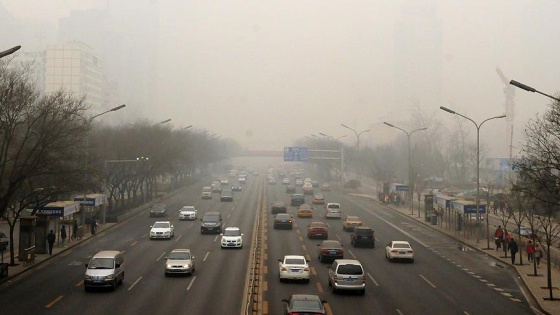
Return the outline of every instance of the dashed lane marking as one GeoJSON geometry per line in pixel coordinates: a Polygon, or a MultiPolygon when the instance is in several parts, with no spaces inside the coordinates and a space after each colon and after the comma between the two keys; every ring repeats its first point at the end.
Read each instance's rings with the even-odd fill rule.
{"type": "Polygon", "coordinates": [[[186,290],[189,291],[194,283],[195,279],[196,281],[196,276],[193,276],[190,282],[189,281],[189,285],[188,285],[186,290]]]}
{"type": "Polygon", "coordinates": [[[45,308],[49,308],[51,307],[59,301],[65,296],[61,295],[59,296],[54,300],[45,306],[45,308]]]}

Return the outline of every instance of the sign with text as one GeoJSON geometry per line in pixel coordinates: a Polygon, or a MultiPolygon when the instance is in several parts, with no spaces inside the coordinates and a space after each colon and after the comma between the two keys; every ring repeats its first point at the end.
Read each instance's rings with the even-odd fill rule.
{"type": "Polygon", "coordinates": [[[309,157],[309,151],[307,147],[284,147],[284,161],[307,161],[309,157]]]}

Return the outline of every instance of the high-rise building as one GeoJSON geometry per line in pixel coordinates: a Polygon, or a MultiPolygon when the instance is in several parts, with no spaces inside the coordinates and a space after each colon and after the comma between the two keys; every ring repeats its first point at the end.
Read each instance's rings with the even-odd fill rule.
{"type": "Polygon", "coordinates": [[[103,68],[103,63],[92,47],[82,42],[74,41],[64,44],[48,45],[45,54],[44,62],[45,66],[45,93],[53,93],[61,89],[78,97],[86,96],[86,105],[93,109],[99,108],[105,109],[107,100],[107,82],[104,75],[103,68]]]}

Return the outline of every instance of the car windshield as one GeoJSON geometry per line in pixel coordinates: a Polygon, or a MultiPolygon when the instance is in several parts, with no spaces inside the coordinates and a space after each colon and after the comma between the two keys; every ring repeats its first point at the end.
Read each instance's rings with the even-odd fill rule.
{"type": "Polygon", "coordinates": [[[393,248],[408,249],[410,248],[410,245],[403,243],[395,243],[394,245],[393,243],[393,248]]]}
{"type": "Polygon", "coordinates": [[[113,269],[114,265],[114,259],[112,258],[93,258],[88,265],[88,269],[113,269]]]}
{"type": "Polygon", "coordinates": [[[286,258],[285,260],[285,264],[294,265],[305,265],[306,262],[305,259],[301,258],[286,258]]]}
{"type": "Polygon", "coordinates": [[[225,236],[239,236],[241,235],[240,230],[230,230],[226,229],[223,234],[225,236]]]}
{"type": "Polygon", "coordinates": [[[361,266],[357,265],[353,265],[347,264],[349,265],[340,265],[338,268],[338,274],[353,275],[359,275],[363,274],[363,271],[361,266]]]}
{"type": "Polygon", "coordinates": [[[219,221],[219,216],[217,215],[206,215],[205,214],[203,222],[204,221],[219,221]]]}
{"type": "Polygon", "coordinates": [[[172,252],[168,257],[169,260],[187,260],[191,259],[191,257],[190,253],[186,252],[172,252]]]}
{"type": "Polygon", "coordinates": [[[341,244],[337,241],[324,241],[322,246],[326,248],[341,248],[341,244]]]}
{"type": "Polygon", "coordinates": [[[307,310],[305,311],[315,310],[320,311],[321,309],[321,304],[319,301],[301,300],[296,300],[292,301],[292,309],[297,310],[307,310]]]}
{"type": "Polygon", "coordinates": [[[170,227],[169,223],[158,222],[153,225],[153,228],[168,228],[170,227]]]}

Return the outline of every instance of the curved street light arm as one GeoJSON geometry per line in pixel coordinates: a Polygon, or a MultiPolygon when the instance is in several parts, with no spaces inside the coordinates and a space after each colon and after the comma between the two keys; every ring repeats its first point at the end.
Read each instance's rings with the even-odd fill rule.
{"type": "Polygon", "coordinates": [[[21,48],[21,46],[19,45],[14,47],[13,47],[4,51],[0,52],[0,58],[7,56],[12,54],[21,48]]]}
{"type": "Polygon", "coordinates": [[[116,111],[121,109],[127,106],[125,104],[121,104],[123,105],[120,105],[111,109],[96,115],[93,116],[88,120],[91,121],[95,118],[110,112],[116,111]]]}

